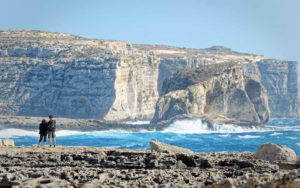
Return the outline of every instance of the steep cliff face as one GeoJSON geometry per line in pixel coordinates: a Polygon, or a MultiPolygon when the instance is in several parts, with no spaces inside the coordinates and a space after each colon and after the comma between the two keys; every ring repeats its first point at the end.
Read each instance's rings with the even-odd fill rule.
{"type": "Polygon", "coordinates": [[[289,61],[267,60],[257,62],[257,64],[261,77],[260,81],[267,89],[269,100],[269,105],[272,110],[272,117],[295,117],[299,116],[299,108],[297,100],[298,95],[297,74],[297,62],[289,61]]]}
{"type": "Polygon", "coordinates": [[[198,117],[211,121],[209,122],[226,123],[232,123],[242,125],[258,125],[265,124],[269,118],[268,100],[265,88],[258,82],[244,75],[242,65],[238,64],[226,64],[214,65],[208,65],[202,68],[187,69],[176,73],[166,80],[163,85],[164,91],[163,89],[164,95],[158,100],[154,117],[152,121],[154,123],[179,117],[198,117]]]}
{"type": "Polygon", "coordinates": [[[38,31],[15,31],[0,31],[0,114],[7,115],[42,116],[53,114],[60,117],[101,119],[109,121],[116,121],[128,119],[152,119],[155,111],[155,105],[159,97],[165,94],[163,83],[171,74],[182,69],[200,67],[212,64],[241,63],[245,74],[264,85],[268,93],[271,113],[271,117],[289,117],[296,116],[299,103],[295,103],[298,91],[294,86],[297,81],[295,70],[296,62],[290,62],[267,60],[262,56],[235,52],[227,48],[221,47],[214,47],[206,49],[192,49],[153,45],[132,45],[128,42],[88,39],[67,34],[38,31]]]}
{"type": "Polygon", "coordinates": [[[262,56],[256,55],[243,53],[239,53],[231,50],[231,49],[220,46],[216,46],[209,48],[205,49],[201,49],[181,48],[169,46],[157,45],[133,45],[137,48],[143,50],[151,51],[157,55],[160,59],[159,69],[158,88],[160,95],[162,94],[163,84],[164,80],[170,76],[171,74],[181,70],[185,68],[195,68],[200,67],[212,64],[233,63],[245,62],[244,63],[250,62],[250,63],[258,61],[265,58],[262,56]]]}
{"type": "Polygon", "coordinates": [[[255,55],[235,52],[227,48],[217,46],[205,49],[191,49],[154,45],[136,45],[140,49],[145,49],[153,51],[160,59],[160,63],[158,85],[160,96],[162,96],[164,92],[163,82],[170,75],[185,68],[194,68],[212,64],[235,63],[241,63],[245,74],[255,80],[259,81],[268,91],[270,112],[272,118],[285,117],[300,117],[300,108],[299,97],[297,100],[297,95],[299,95],[299,91],[297,88],[297,62],[266,59],[262,56],[255,55]]]}
{"type": "Polygon", "coordinates": [[[37,31],[0,31],[0,114],[13,115],[44,116],[51,113],[62,117],[81,118],[92,118],[110,120],[117,120],[131,118],[152,118],[154,106],[158,96],[157,87],[158,62],[152,54],[139,50],[133,48],[129,43],[120,41],[114,41],[92,40],[70,35],[37,31]]]}

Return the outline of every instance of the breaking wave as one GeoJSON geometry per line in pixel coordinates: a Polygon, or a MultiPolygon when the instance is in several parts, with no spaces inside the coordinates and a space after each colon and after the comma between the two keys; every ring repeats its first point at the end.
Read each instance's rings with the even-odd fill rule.
{"type": "MultiPolygon", "coordinates": [[[[94,137],[121,137],[125,138],[133,134],[138,133],[164,133],[187,134],[200,134],[221,133],[217,136],[225,138],[231,136],[228,134],[235,133],[267,132],[276,131],[268,135],[275,136],[284,134],[279,131],[296,131],[300,130],[300,125],[292,126],[270,126],[260,127],[254,126],[250,127],[233,125],[234,124],[212,124],[210,125],[200,119],[186,119],[184,120],[176,120],[168,126],[168,127],[161,131],[153,131],[143,130],[132,132],[121,130],[92,131],[87,131],[61,130],[56,131],[57,138],[58,137],[77,135],[82,135],[94,137]]],[[[39,137],[38,130],[33,131],[18,129],[2,129],[0,132],[0,138],[10,138],[24,136],[30,136],[39,137]]],[[[150,123],[147,121],[140,121],[136,122],[126,122],[126,123],[135,125],[138,124],[145,124],[150,123]]],[[[239,138],[248,138],[245,136],[239,138]]],[[[296,139],[291,137],[288,139],[296,139]]]]}
{"type": "Polygon", "coordinates": [[[250,127],[240,126],[229,124],[216,124],[209,125],[201,120],[202,119],[190,119],[186,120],[175,120],[169,127],[162,131],[163,132],[167,132],[181,134],[195,134],[216,133],[235,133],[254,132],[259,132],[274,131],[274,128],[264,127],[250,127]]]}

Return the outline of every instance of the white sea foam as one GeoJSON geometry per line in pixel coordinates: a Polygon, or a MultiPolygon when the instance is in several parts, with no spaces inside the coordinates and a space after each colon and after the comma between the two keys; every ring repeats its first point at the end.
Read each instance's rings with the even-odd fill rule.
{"type": "MultiPolygon", "coordinates": [[[[299,128],[299,126],[277,127],[272,127],[268,126],[264,127],[250,127],[240,126],[229,124],[212,124],[210,127],[207,123],[203,123],[201,119],[187,119],[183,120],[176,120],[165,129],[160,132],[165,133],[190,134],[201,134],[218,133],[222,133],[217,136],[224,137],[229,137],[231,133],[264,132],[278,130],[276,131],[289,130],[294,130],[299,128]]],[[[99,137],[126,137],[132,135],[132,132],[121,130],[94,131],[84,132],[80,131],[66,130],[59,130],[55,132],[58,137],[76,135],[83,135],[99,137]]],[[[34,136],[39,137],[38,131],[30,131],[19,129],[4,129],[0,131],[0,138],[9,138],[23,136],[34,136]]],[[[140,130],[139,133],[150,133],[156,131],[140,130]]],[[[281,133],[273,132],[270,136],[280,135],[281,133]]],[[[134,122],[139,124],[146,123],[150,123],[146,121],[141,121],[139,122],[134,122]]]]}
{"type": "Polygon", "coordinates": [[[186,120],[175,120],[169,127],[162,131],[163,132],[170,132],[180,134],[193,134],[214,133],[233,133],[254,132],[260,132],[271,131],[275,129],[273,129],[265,127],[246,127],[229,124],[212,124],[212,126],[210,126],[206,123],[202,122],[202,120],[200,119],[190,119],[186,120]]]}
{"type": "Polygon", "coordinates": [[[150,124],[150,121],[143,121],[139,120],[137,121],[124,121],[123,123],[127,124],[136,125],[141,125],[150,124]]]}
{"type": "Polygon", "coordinates": [[[298,125],[296,126],[267,126],[265,127],[270,128],[281,131],[300,131],[300,126],[298,125]]]}
{"type": "MultiPolygon", "coordinates": [[[[83,131],[65,130],[60,130],[56,131],[56,136],[59,137],[68,136],[81,135],[99,137],[108,137],[108,138],[112,137],[116,137],[120,138],[122,137],[126,138],[132,134],[132,132],[125,131],[121,130],[117,130],[97,131],[83,131]]],[[[23,136],[28,136],[39,137],[39,133],[38,130],[34,131],[30,131],[21,129],[4,129],[0,130],[0,138],[4,139],[23,136]]],[[[139,133],[149,133],[154,132],[154,131],[141,130],[139,133]]]]}
{"type": "Polygon", "coordinates": [[[286,137],[293,140],[300,139],[298,137],[286,137]]]}
{"type": "Polygon", "coordinates": [[[284,133],[279,133],[275,132],[269,135],[272,136],[282,135],[284,133]]]}
{"type": "Polygon", "coordinates": [[[261,136],[248,135],[244,135],[242,136],[237,136],[238,138],[243,139],[249,139],[256,138],[260,138],[261,136]]]}
{"type": "Polygon", "coordinates": [[[38,131],[30,131],[19,129],[2,129],[4,130],[0,130],[0,138],[5,139],[14,137],[23,136],[39,136],[38,131]]]}
{"type": "Polygon", "coordinates": [[[224,135],[217,135],[220,137],[229,137],[231,135],[227,134],[222,134],[224,135]]]}
{"type": "Polygon", "coordinates": [[[300,143],[296,143],[296,146],[297,144],[300,148],[300,143]]]}
{"type": "MultiPolygon", "coordinates": [[[[24,136],[30,136],[37,137],[39,136],[39,132],[37,131],[31,131],[20,129],[2,129],[4,130],[0,130],[0,138],[10,138],[24,136]]],[[[60,131],[56,131],[56,136],[60,137],[61,136],[79,135],[85,134],[89,134],[92,132],[84,132],[68,130],[58,130],[60,131]]]]}

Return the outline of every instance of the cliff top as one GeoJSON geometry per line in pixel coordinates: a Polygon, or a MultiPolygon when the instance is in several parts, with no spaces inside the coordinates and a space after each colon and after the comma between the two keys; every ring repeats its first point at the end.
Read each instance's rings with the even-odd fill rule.
{"type": "Polygon", "coordinates": [[[186,68],[174,73],[168,78],[164,81],[163,86],[163,93],[167,93],[175,89],[184,89],[191,85],[197,84],[197,83],[205,81],[217,76],[225,73],[229,73],[231,71],[238,71],[236,70],[242,67],[238,64],[233,62],[229,62],[229,63],[216,64],[212,64],[205,66],[197,68],[186,68]]]}
{"type": "Polygon", "coordinates": [[[232,63],[225,63],[223,64],[213,64],[197,68],[187,68],[182,70],[175,73],[170,76],[170,79],[187,79],[189,82],[194,84],[200,82],[204,81],[221,74],[232,69],[233,69],[238,66],[238,64],[232,63]]]}
{"type": "MultiPolygon", "coordinates": [[[[213,46],[209,48],[201,49],[189,48],[179,47],[164,45],[136,44],[132,44],[133,47],[143,51],[152,51],[157,55],[163,58],[169,57],[173,58],[186,56],[191,57],[197,57],[210,58],[220,58],[221,55],[223,60],[233,59],[246,59],[251,61],[255,61],[263,59],[265,57],[258,55],[237,52],[225,47],[221,46],[213,46]]],[[[131,45],[129,42],[117,40],[90,39],[70,34],[37,30],[0,30],[0,40],[5,41],[41,41],[77,41],[84,42],[81,44],[96,45],[101,45],[104,43],[116,43],[121,44],[131,45]]]]}
{"type": "Polygon", "coordinates": [[[82,37],[69,34],[55,32],[51,32],[38,30],[0,30],[0,38],[33,38],[56,39],[86,39],[82,37]]]}

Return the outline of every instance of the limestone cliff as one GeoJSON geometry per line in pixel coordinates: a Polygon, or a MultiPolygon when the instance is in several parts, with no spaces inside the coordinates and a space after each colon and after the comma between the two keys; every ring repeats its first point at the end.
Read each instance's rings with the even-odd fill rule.
{"type": "Polygon", "coordinates": [[[244,73],[248,76],[260,82],[267,90],[269,100],[270,114],[272,118],[291,117],[300,117],[300,103],[298,97],[299,93],[297,81],[297,62],[291,61],[283,61],[263,58],[263,56],[235,52],[228,48],[217,46],[205,49],[193,49],[173,47],[169,46],[151,45],[135,45],[140,49],[152,50],[160,59],[159,71],[158,88],[161,96],[164,92],[163,83],[165,79],[173,73],[174,73],[185,68],[196,68],[211,64],[234,63],[242,63],[244,73]]]}
{"type": "Polygon", "coordinates": [[[294,105],[298,91],[292,88],[297,84],[295,68],[297,62],[290,62],[267,60],[262,56],[235,52],[227,48],[221,47],[214,47],[206,49],[193,49],[154,45],[133,45],[127,42],[90,39],[67,34],[39,31],[28,31],[9,30],[0,32],[0,115],[44,116],[51,114],[62,117],[73,118],[91,118],[109,121],[116,121],[128,119],[152,119],[155,111],[155,105],[160,95],[163,95],[163,81],[174,72],[187,68],[199,67],[212,64],[221,64],[230,62],[237,63],[242,63],[244,72],[255,80],[259,80],[265,87],[269,96],[271,117],[296,116],[298,106],[294,105]],[[289,110],[283,112],[282,107],[289,110]]]}
{"type": "Polygon", "coordinates": [[[158,73],[158,62],[153,54],[133,48],[128,42],[116,41],[108,41],[87,39],[71,35],[38,31],[0,31],[0,114],[7,115],[45,116],[48,114],[54,114],[57,116],[75,118],[92,118],[110,120],[132,119],[139,118],[151,118],[153,115],[154,107],[158,96],[156,76],[158,73]]]}
{"type": "Polygon", "coordinates": [[[164,95],[158,100],[154,117],[152,122],[156,123],[161,121],[168,120],[178,117],[199,117],[203,119],[218,123],[232,123],[242,125],[256,125],[265,124],[269,119],[269,113],[267,93],[264,87],[257,81],[248,77],[243,72],[242,64],[224,63],[219,65],[208,65],[201,68],[187,69],[178,72],[174,74],[169,78],[164,81],[163,88],[164,95]]]}

